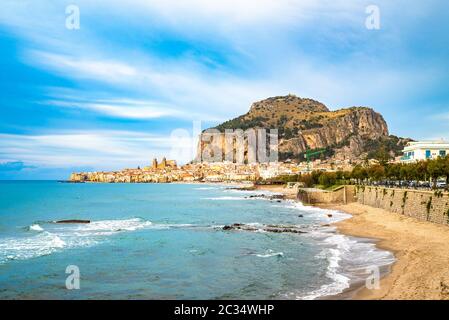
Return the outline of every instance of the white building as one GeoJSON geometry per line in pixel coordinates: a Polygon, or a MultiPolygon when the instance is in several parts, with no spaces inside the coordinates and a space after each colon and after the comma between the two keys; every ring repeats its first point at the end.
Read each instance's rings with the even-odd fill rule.
{"type": "Polygon", "coordinates": [[[439,157],[444,157],[449,154],[449,143],[443,140],[438,141],[429,141],[409,142],[403,151],[404,155],[401,159],[401,162],[406,163],[430,159],[435,159],[439,157]]]}

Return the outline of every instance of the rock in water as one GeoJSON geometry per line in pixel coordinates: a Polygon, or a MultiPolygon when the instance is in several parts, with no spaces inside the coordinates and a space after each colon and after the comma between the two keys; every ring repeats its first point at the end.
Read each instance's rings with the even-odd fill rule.
{"type": "Polygon", "coordinates": [[[222,230],[233,230],[254,231],[252,232],[260,231],[276,233],[296,233],[298,234],[307,233],[298,227],[297,226],[279,225],[263,225],[259,227],[256,227],[252,225],[240,224],[241,223],[236,223],[231,225],[227,225],[222,228],[222,230]]]}
{"type": "Polygon", "coordinates": [[[58,220],[60,221],[56,221],[55,223],[62,224],[87,224],[91,222],[90,220],[58,220]]]}
{"type": "Polygon", "coordinates": [[[248,199],[252,199],[257,198],[266,199],[272,201],[276,200],[277,202],[281,202],[281,200],[285,200],[285,195],[281,194],[268,195],[262,194],[258,194],[256,195],[251,195],[244,198],[248,199]]]}

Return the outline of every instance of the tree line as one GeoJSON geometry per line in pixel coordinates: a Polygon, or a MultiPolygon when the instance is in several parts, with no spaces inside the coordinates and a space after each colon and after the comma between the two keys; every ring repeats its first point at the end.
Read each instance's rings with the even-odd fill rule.
{"type": "Polygon", "coordinates": [[[376,182],[384,180],[397,181],[432,181],[435,188],[438,179],[443,178],[448,182],[449,178],[449,155],[445,157],[439,157],[436,159],[430,159],[423,161],[408,163],[389,163],[381,162],[368,166],[359,165],[355,166],[351,173],[351,178],[356,180],[359,183],[366,181],[376,182]]]}
{"type": "Polygon", "coordinates": [[[449,177],[449,155],[443,158],[432,159],[411,163],[389,163],[386,161],[380,161],[375,164],[360,164],[355,166],[352,171],[341,171],[333,172],[313,171],[307,174],[286,175],[276,177],[268,181],[281,183],[296,182],[300,182],[306,187],[313,187],[318,185],[327,188],[337,185],[350,184],[358,184],[371,183],[385,181],[432,181],[433,187],[436,187],[437,179],[444,178],[448,183],[449,177]]]}

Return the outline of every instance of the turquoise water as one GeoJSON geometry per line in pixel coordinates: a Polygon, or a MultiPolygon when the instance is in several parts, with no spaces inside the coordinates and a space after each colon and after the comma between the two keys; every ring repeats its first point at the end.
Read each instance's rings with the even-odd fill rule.
{"type": "Polygon", "coordinates": [[[347,218],[347,214],[308,207],[289,201],[276,202],[263,199],[249,199],[248,195],[266,193],[258,191],[250,192],[230,190],[229,186],[189,184],[69,184],[53,182],[0,182],[0,299],[259,299],[309,299],[339,293],[355,281],[361,281],[366,274],[366,267],[372,265],[387,266],[394,260],[389,252],[377,250],[372,242],[340,235],[331,227],[321,225],[347,218]],[[307,234],[297,234],[238,231],[222,231],[221,226],[233,223],[299,225],[307,234]],[[80,269],[80,290],[66,289],[66,268],[71,264],[80,269]],[[64,225],[52,222],[65,219],[89,219],[91,224],[64,225]]]}

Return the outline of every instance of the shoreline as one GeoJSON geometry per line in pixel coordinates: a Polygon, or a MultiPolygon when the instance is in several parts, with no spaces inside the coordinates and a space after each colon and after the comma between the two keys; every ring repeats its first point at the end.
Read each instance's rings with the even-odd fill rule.
{"type": "MultiPolygon", "coordinates": [[[[349,288],[337,295],[323,298],[332,300],[339,299],[368,300],[449,300],[449,269],[447,265],[449,258],[449,227],[419,220],[357,203],[348,204],[320,204],[315,207],[340,211],[351,215],[351,218],[335,223],[338,232],[345,235],[373,240],[378,249],[390,251],[396,259],[387,272],[381,274],[380,288],[376,290],[368,290],[363,283],[355,283],[349,288]]],[[[293,189],[289,189],[282,186],[255,186],[259,190],[268,190],[285,194],[287,199],[296,199],[293,189]]]]}
{"type": "Polygon", "coordinates": [[[356,203],[351,203],[344,205],[327,205],[319,207],[338,210],[351,214],[352,218],[336,223],[338,231],[346,235],[373,239],[377,240],[376,245],[379,249],[387,250],[393,253],[396,259],[391,268],[390,272],[380,279],[380,290],[369,290],[363,287],[356,291],[353,299],[366,300],[449,300],[449,270],[446,265],[449,260],[449,229],[445,226],[417,220],[409,217],[393,213],[380,209],[356,203]]]}
{"type": "MultiPolygon", "coordinates": [[[[331,295],[319,297],[317,300],[357,300],[357,294],[360,290],[364,288],[366,282],[359,279],[352,279],[351,283],[350,283],[348,288],[344,289],[342,292],[331,295]]],[[[256,190],[265,191],[280,193],[284,194],[286,200],[294,201],[298,201],[297,196],[295,189],[286,188],[284,185],[255,185],[254,187],[256,190]]],[[[379,249],[388,251],[392,253],[396,260],[396,257],[392,251],[381,248],[377,245],[378,239],[370,237],[365,237],[352,235],[341,231],[338,227],[338,224],[342,222],[335,222],[330,224],[336,227],[336,233],[344,235],[350,237],[367,240],[367,241],[372,243],[379,249]]],[[[353,217],[349,212],[345,211],[330,205],[311,205],[311,207],[320,208],[326,210],[333,210],[337,211],[342,212],[351,216],[351,218],[346,219],[342,221],[347,221],[353,217]]],[[[382,267],[381,278],[385,277],[391,270],[391,264],[386,267],[382,267]]]]}

